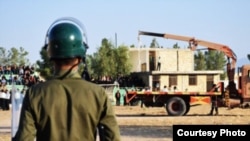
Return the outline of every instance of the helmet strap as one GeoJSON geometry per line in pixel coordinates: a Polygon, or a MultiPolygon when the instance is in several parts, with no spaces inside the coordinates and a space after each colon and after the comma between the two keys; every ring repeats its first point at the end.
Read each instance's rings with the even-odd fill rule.
{"type": "Polygon", "coordinates": [[[63,79],[74,70],[72,69],[74,68],[79,65],[77,64],[79,63],[72,65],[71,68],[60,77],[59,78],[59,79],[63,79]]]}

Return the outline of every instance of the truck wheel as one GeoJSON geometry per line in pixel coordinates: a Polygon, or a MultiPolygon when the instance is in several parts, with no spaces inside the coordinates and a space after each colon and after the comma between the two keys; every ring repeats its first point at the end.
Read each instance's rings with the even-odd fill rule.
{"type": "Polygon", "coordinates": [[[168,114],[168,115],[173,116],[181,116],[185,115],[185,114],[187,111],[187,106],[185,102],[182,98],[178,97],[173,97],[169,99],[166,104],[166,110],[168,114]]]}

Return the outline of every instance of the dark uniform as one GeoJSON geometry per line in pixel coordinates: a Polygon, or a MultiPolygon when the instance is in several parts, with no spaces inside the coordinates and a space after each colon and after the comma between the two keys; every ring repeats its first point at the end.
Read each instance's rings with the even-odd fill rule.
{"type": "MultiPolygon", "coordinates": [[[[218,99],[216,95],[210,97],[211,103],[211,109],[209,115],[213,115],[214,109],[215,111],[215,115],[218,115],[219,114],[218,109],[218,99]]],[[[217,89],[215,84],[213,84],[214,92],[218,92],[218,87],[217,89]]]]}
{"type": "Polygon", "coordinates": [[[220,114],[218,113],[218,109],[217,96],[211,96],[211,110],[209,114],[209,115],[213,115],[213,111],[215,110],[215,115],[216,115],[220,114]]]}
{"type": "MultiPolygon", "coordinates": [[[[70,74],[63,79],[55,79],[33,86],[27,91],[23,104],[19,128],[18,132],[16,134],[16,138],[21,141],[34,141],[35,136],[37,141],[75,141],[79,140],[84,141],[92,141],[96,140],[97,131],[95,127],[99,125],[103,125],[104,129],[102,133],[106,140],[119,141],[119,129],[113,111],[111,103],[108,99],[104,89],[95,84],[82,80],[79,74],[75,72],[70,74]]],[[[64,72],[59,74],[63,74],[64,72]]]]}

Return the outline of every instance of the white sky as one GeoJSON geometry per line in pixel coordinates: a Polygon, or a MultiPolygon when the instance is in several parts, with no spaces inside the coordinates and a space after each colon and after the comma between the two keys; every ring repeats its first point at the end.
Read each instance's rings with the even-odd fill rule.
{"type": "MultiPolygon", "coordinates": [[[[29,59],[32,63],[40,59],[40,50],[44,43],[46,32],[52,22],[61,17],[69,16],[77,18],[84,24],[87,31],[88,41],[90,48],[87,52],[89,54],[96,52],[96,48],[100,46],[103,38],[111,39],[115,44],[115,35],[117,35],[117,44],[134,45],[138,45],[137,35],[139,30],[161,33],[168,33],[193,37],[204,40],[227,45],[235,52],[238,58],[246,58],[246,55],[250,53],[249,41],[250,37],[250,1],[246,0],[209,0],[205,1],[199,0],[126,0],[108,0],[104,1],[100,0],[50,0],[31,1],[33,0],[18,1],[0,0],[0,47],[4,47],[9,50],[12,47],[22,47],[29,52],[29,59]]],[[[161,38],[156,38],[160,45],[166,47],[170,47],[178,41],[169,40],[161,38]]],[[[142,43],[148,46],[154,37],[144,36],[141,39],[142,43]]],[[[179,45],[183,47],[188,45],[180,42],[179,45]]]]}

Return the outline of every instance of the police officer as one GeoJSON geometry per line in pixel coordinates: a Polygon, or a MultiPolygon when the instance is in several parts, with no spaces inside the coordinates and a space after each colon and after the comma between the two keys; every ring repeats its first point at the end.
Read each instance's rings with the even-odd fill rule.
{"type": "Polygon", "coordinates": [[[80,74],[78,72],[78,66],[82,61],[85,56],[87,47],[86,37],[84,29],[78,20],[71,18],[62,18],[55,21],[48,30],[46,38],[47,53],[50,59],[53,63],[54,71],[54,78],[30,87],[26,92],[22,107],[19,126],[17,131],[13,140],[20,141],[34,141],[35,138],[38,141],[95,141],[99,132],[100,141],[120,141],[120,133],[116,118],[110,102],[104,88],[95,84],[82,79],[80,74]]]}

